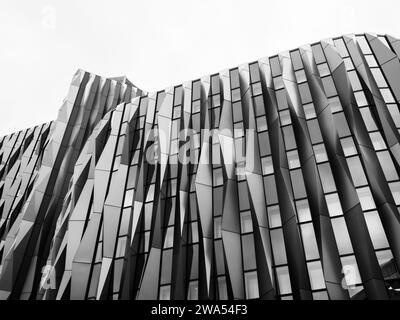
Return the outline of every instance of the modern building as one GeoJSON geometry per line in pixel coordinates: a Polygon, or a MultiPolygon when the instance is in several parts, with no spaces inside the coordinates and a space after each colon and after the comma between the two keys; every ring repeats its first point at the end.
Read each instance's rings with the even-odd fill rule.
{"type": "Polygon", "coordinates": [[[337,299],[397,299],[400,275],[400,111],[400,41],[388,35],[358,34],[329,39],[152,93],[143,92],[125,78],[104,78],[80,70],[76,73],[56,120],[0,138],[0,299],[337,299]]]}

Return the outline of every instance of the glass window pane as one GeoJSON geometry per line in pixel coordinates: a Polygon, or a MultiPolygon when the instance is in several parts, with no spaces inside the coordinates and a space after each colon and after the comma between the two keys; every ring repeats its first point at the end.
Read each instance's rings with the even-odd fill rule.
{"type": "Polygon", "coordinates": [[[248,299],[255,299],[259,297],[258,281],[257,276],[257,272],[255,271],[251,272],[249,272],[245,273],[245,278],[246,298],[248,299]]]}
{"type": "Polygon", "coordinates": [[[225,276],[221,276],[223,277],[218,277],[218,287],[219,299],[222,300],[226,300],[228,299],[227,290],[226,280],[225,276]]]}
{"type": "Polygon", "coordinates": [[[307,123],[309,131],[312,144],[318,143],[322,142],[322,138],[320,128],[317,119],[315,119],[307,121],[307,123]]]}
{"type": "Polygon", "coordinates": [[[393,257],[391,250],[389,249],[390,250],[377,251],[376,254],[378,261],[379,265],[381,266],[390,261],[393,257]]]}
{"type": "Polygon", "coordinates": [[[253,234],[242,235],[242,242],[243,262],[244,270],[248,270],[255,269],[256,267],[256,259],[255,254],[254,239],[253,234]]]}
{"type": "Polygon", "coordinates": [[[364,211],[374,209],[376,206],[370,190],[369,187],[363,187],[365,188],[360,188],[356,189],[360,202],[362,210],[364,211]]]}
{"type": "Polygon", "coordinates": [[[348,72],[349,79],[353,89],[353,91],[357,91],[362,90],[362,87],[358,77],[355,70],[348,72]]]}
{"type": "Polygon", "coordinates": [[[308,103],[312,101],[311,93],[307,82],[305,82],[303,83],[298,85],[299,90],[301,98],[302,103],[304,104],[308,103]]]}
{"type": "Polygon", "coordinates": [[[399,178],[390,155],[388,151],[383,151],[377,153],[378,158],[384,173],[386,180],[390,181],[394,180],[398,180],[399,178]]]}
{"type": "Polygon", "coordinates": [[[387,84],[382,73],[379,68],[372,68],[370,69],[373,75],[378,86],[379,87],[387,87],[387,84]]]}
{"type": "Polygon", "coordinates": [[[339,252],[340,255],[352,253],[354,251],[353,250],[350,238],[345,221],[343,217],[338,217],[340,218],[335,218],[331,220],[334,233],[339,252]]]}
{"type": "Polygon", "coordinates": [[[248,191],[246,182],[241,182],[239,183],[238,184],[239,202],[239,206],[240,210],[246,210],[250,209],[249,199],[248,195],[248,191]]]}
{"type": "Polygon", "coordinates": [[[378,65],[376,61],[376,60],[373,55],[365,55],[366,60],[368,65],[370,66],[368,67],[377,67],[378,65]]]}
{"type": "Polygon", "coordinates": [[[354,93],[357,104],[360,107],[369,105],[365,95],[363,91],[359,91],[354,93]]]}
{"type": "Polygon", "coordinates": [[[281,295],[284,294],[288,294],[292,292],[291,288],[291,284],[290,280],[289,271],[287,266],[284,267],[276,268],[276,276],[278,281],[279,287],[279,292],[281,295]]]}
{"type": "Polygon", "coordinates": [[[300,168],[292,171],[291,170],[290,174],[292,182],[293,190],[295,199],[303,198],[307,196],[304,183],[303,176],[300,168]]]}
{"type": "Polygon", "coordinates": [[[304,248],[306,259],[307,260],[318,259],[319,255],[318,248],[312,223],[308,223],[306,224],[302,224],[300,225],[304,248]]]}
{"type": "Polygon", "coordinates": [[[252,222],[251,213],[250,211],[240,212],[241,220],[241,232],[243,233],[252,232],[253,230],[253,226],[252,222]]]}
{"type": "Polygon", "coordinates": [[[325,288],[325,281],[322,269],[321,262],[319,261],[313,261],[315,262],[311,262],[307,263],[311,286],[312,290],[316,290],[325,288]]]}
{"type": "Polygon", "coordinates": [[[395,101],[392,94],[391,94],[390,90],[386,88],[387,89],[380,89],[380,90],[385,102],[388,103],[395,103],[395,101]]]}
{"type": "Polygon", "coordinates": [[[332,113],[337,112],[343,110],[340,100],[338,96],[333,96],[335,97],[328,98],[329,103],[330,107],[332,113]]]}
{"type": "Polygon", "coordinates": [[[322,185],[324,192],[325,193],[336,191],[336,187],[335,184],[331,170],[329,163],[324,163],[318,165],[319,172],[322,185]]]}
{"type": "Polygon", "coordinates": [[[344,112],[334,113],[334,118],[335,126],[337,130],[339,137],[342,137],[350,135],[350,131],[348,126],[347,121],[345,117],[344,112]]]}
{"type": "Polygon", "coordinates": [[[387,107],[396,126],[398,129],[400,126],[400,113],[398,108],[397,105],[393,104],[388,104],[387,107]]]}
{"type": "Polygon", "coordinates": [[[270,228],[279,227],[282,225],[281,221],[280,210],[278,205],[274,205],[276,206],[272,206],[268,207],[269,226],[270,228]]]}
{"type": "Polygon", "coordinates": [[[321,77],[323,77],[330,74],[330,71],[327,63],[325,63],[317,65],[320,76],[321,77]]]}
{"type": "Polygon", "coordinates": [[[188,295],[188,300],[197,300],[198,298],[198,282],[196,279],[195,281],[191,281],[189,282],[188,295]]]}
{"type": "Polygon", "coordinates": [[[287,126],[282,128],[283,132],[284,139],[286,148],[286,150],[290,150],[291,149],[296,148],[296,143],[292,126],[287,126]]]}
{"type": "Polygon", "coordinates": [[[331,217],[341,215],[343,215],[342,209],[339,198],[337,193],[332,193],[334,194],[329,194],[325,196],[326,201],[329,213],[329,214],[331,217]]]}
{"type": "Polygon", "coordinates": [[[257,118],[257,128],[258,132],[264,131],[268,129],[267,123],[266,121],[266,117],[264,116],[262,116],[257,118]]]}
{"type": "Polygon", "coordinates": [[[354,156],[354,157],[347,158],[347,163],[349,167],[349,169],[353,182],[356,187],[359,186],[367,184],[367,180],[364,173],[364,169],[363,168],[360,160],[358,156],[354,156]]]}
{"type": "Polygon", "coordinates": [[[264,175],[273,173],[274,171],[272,160],[272,157],[270,156],[260,159],[262,160],[262,165],[263,173],[264,175]]]}
{"type": "Polygon", "coordinates": [[[327,77],[322,78],[322,83],[326,93],[327,97],[329,97],[337,95],[337,93],[333,80],[331,76],[327,76],[327,77]]]}
{"type": "Polygon", "coordinates": [[[285,264],[287,263],[286,256],[286,252],[282,230],[281,228],[279,229],[275,229],[270,231],[272,245],[274,260],[276,265],[285,264]]]}
{"type": "Polygon", "coordinates": [[[341,139],[341,142],[344,154],[346,157],[349,156],[356,154],[357,154],[357,150],[356,148],[352,137],[349,137],[341,139]]]}
{"type": "Polygon", "coordinates": [[[319,292],[314,292],[312,293],[313,297],[313,300],[329,300],[329,299],[328,295],[326,291],[317,291],[319,292]]]}
{"type": "Polygon", "coordinates": [[[375,250],[384,248],[389,247],[389,246],[383,226],[381,220],[377,211],[371,211],[373,212],[368,212],[364,214],[369,233],[375,250]]]}
{"type": "Polygon", "coordinates": [[[168,286],[161,286],[160,289],[159,296],[159,300],[170,300],[170,285],[166,285],[168,286]]]}
{"type": "Polygon", "coordinates": [[[172,250],[173,249],[163,250],[162,259],[161,278],[160,283],[163,284],[170,283],[171,281],[172,261],[172,250]]]}
{"type": "Polygon", "coordinates": [[[328,159],[324,144],[319,144],[313,146],[315,157],[317,163],[323,162],[328,160],[328,159]]]}
{"type": "Polygon", "coordinates": [[[306,199],[303,200],[300,200],[296,201],[296,205],[298,218],[299,222],[311,221],[311,215],[308,200],[306,199]]]}
{"type": "Polygon", "coordinates": [[[287,156],[288,160],[289,169],[291,169],[295,168],[300,167],[300,163],[298,154],[297,150],[295,150],[287,152],[287,156]]]}
{"type": "Polygon", "coordinates": [[[375,121],[370,111],[369,107],[364,107],[366,108],[361,108],[360,111],[361,114],[365,124],[368,131],[373,131],[378,129],[376,125],[375,121]]]}
{"type": "Polygon", "coordinates": [[[342,267],[345,275],[345,280],[347,285],[350,286],[361,283],[361,278],[359,272],[357,263],[354,255],[351,256],[341,257],[342,267]]]}
{"type": "Polygon", "coordinates": [[[389,186],[391,191],[396,205],[400,205],[400,182],[392,182],[394,183],[390,183],[389,186]]]}
{"type": "Polygon", "coordinates": [[[164,244],[164,248],[169,248],[173,247],[174,231],[174,226],[167,228],[165,238],[164,244]]]}
{"type": "Polygon", "coordinates": [[[281,124],[281,126],[287,125],[291,123],[290,113],[289,110],[285,110],[280,112],[279,113],[281,124]]]}
{"type": "Polygon", "coordinates": [[[301,83],[306,81],[306,75],[303,69],[296,71],[295,74],[296,79],[298,83],[301,83]]]}
{"type": "Polygon", "coordinates": [[[214,239],[221,238],[222,235],[221,230],[222,217],[216,217],[218,218],[214,218],[214,239]]]}
{"type": "Polygon", "coordinates": [[[305,113],[305,117],[306,119],[310,119],[316,117],[316,113],[315,110],[314,105],[313,103],[311,103],[303,105],[304,113],[305,113]]]}

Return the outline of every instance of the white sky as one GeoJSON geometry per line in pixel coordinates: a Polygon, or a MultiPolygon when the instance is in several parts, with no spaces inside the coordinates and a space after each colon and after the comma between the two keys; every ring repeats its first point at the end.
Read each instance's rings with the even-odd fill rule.
{"type": "Polygon", "coordinates": [[[322,39],[348,33],[369,32],[387,34],[400,38],[400,0],[336,0],[326,1],[318,0],[270,1],[200,0],[164,1],[144,0],[140,1],[118,0],[107,1],[91,0],[58,1],[46,0],[0,0],[0,135],[9,133],[54,119],[65,96],[74,73],[79,68],[104,76],[115,76],[126,75],[137,86],[148,91],[157,90],[265,56],[271,55],[322,39]]]}

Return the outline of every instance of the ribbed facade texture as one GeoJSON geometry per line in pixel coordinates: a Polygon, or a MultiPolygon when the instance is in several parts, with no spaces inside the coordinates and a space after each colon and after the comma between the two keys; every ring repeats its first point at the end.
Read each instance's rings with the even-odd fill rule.
{"type": "Polygon", "coordinates": [[[149,94],[137,88],[125,78],[107,79],[79,70],[73,78],[69,92],[55,121],[0,138],[0,299],[7,299],[366,299],[396,299],[399,286],[400,246],[400,111],[400,41],[390,36],[363,34],[329,39],[149,94]]]}

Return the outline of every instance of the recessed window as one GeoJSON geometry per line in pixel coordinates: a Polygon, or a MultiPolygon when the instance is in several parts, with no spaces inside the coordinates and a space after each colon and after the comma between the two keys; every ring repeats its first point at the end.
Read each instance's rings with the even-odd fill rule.
{"type": "Polygon", "coordinates": [[[354,255],[351,256],[341,257],[342,266],[343,270],[343,273],[349,275],[343,278],[345,279],[347,285],[350,286],[361,283],[361,278],[358,267],[357,262],[354,255]]]}
{"type": "Polygon", "coordinates": [[[298,220],[300,222],[304,222],[312,220],[311,219],[311,215],[308,200],[306,199],[302,200],[300,200],[296,201],[296,205],[298,220]]]}
{"type": "Polygon", "coordinates": [[[322,63],[324,64],[320,64],[317,66],[319,71],[320,76],[323,77],[330,74],[330,71],[327,63],[322,63]]]}
{"type": "Polygon", "coordinates": [[[274,229],[270,231],[272,246],[274,259],[276,265],[285,264],[287,263],[285,246],[283,234],[281,228],[277,229],[274,229]]]}
{"type": "Polygon", "coordinates": [[[301,83],[303,84],[299,84],[298,88],[300,93],[302,103],[304,104],[308,103],[312,101],[311,93],[309,87],[307,83],[301,83]]]}
{"type": "Polygon", "coordinates": [[[344,112],[339,112],[334,114],[334,120],[336,128],[337,134],[338,132],[339,137],[342,137],[350,135],[350,132],[344,112]]]}
{"type": "Polygon", "coordinates": [[[259,297],[259,290],[258,285],[257,272],[255,271],[251,271],[253,272],[249,272],[245,273],[245,280],[246,298],[249,299],[255,299],[259,297]]]}
{"type": "Polygon", "coordinates": [[[278,114],[280,115],[281,124],[282,126],[287,125],[291,123],[291,120],[289,110],[284,110],[286,111],[282,111],[278,114]]]}
{"type": "Polygon", "coordinates": [[[161,286],[160,289],[159,296],[159,300],[169,300],[170,298],[170,285],[166,285],[168,286],[161,286]]]}
{"type": "Polygon", "coordinates": [[[222,234],[221,230],[222,218],[223,217],[217,217],[215,218],[214,219],[214,238],[216,239],[221,238],[222,234]]]}
{"type": "Polygon", "coordinates": [[[250,211],[240,212],[241,222],[241,232],[244,233],[252,232],[253,230],[253,225],[250,211]]]}
{"type": "Polygon", "coordinates": [[[336,188],[331,169],[329,163],[324,163],[318,165],[319,172],[322,185],[324,192],[325,193],[336,191],[336,188]]]}
{"type": "Polygon", "coordinates": [[[352,86],[353,91],[357,91],[362,90],[362,87],[357,74],[355,70],[348,72],[349,79],[352,86]]]}
{"type": "Polygon", "coordinates": [[[356,190],[360,201],[361,207],[363,211],[374,209],[376,206],[370,190],[369,187],[365,187],[363,188],[359,188],[356,190]]]}
{"type": "Polygon", "coordinates": [[[262,87],[260,82],[256,83],[252,85],[253,96],[259,95],[262,94],[262,87]]]}
{"type": "Polygon", "coordinates": [[[329,214],[331,217],[341,215],[343,215],[342,209],[339,198],[337,193],[332,193],[334,194],[329,194],[325,196],[326,201],[329,213],[329,214]]]}
{"type": "Polygon", "coordinates": [[[310,135],[311,141],[313,144],[322,142],[323,139],[322,138],[320,128],[317,119],[315,119],[307,121],[307,123],[310,135]]]}
{"type": "Polygon", "coordinates": [[[278,205],[274,205],[276,206],[272,206],[268,207],[269,226],[271,228],[279,227],[282,225],[281,221],[280,210],[278,205]]]}
{"type": "Polygon", "coordinates": [[[295,72],[295,75],[298,83],[301,83],[306,81],[306,75],[303,69],[301,70],[299,70],[295,72]]]}
{"type": "Polygon", "coordinates": [[[335,97],[328,98],[330,108],[332,113],[334,113],[343,110],[340,100],[338,96],[333,96],[335,97]]]}
{"type": "Polygon", "coordinates": [[[373,131],[378,129],[369,108],[368,107],[360,109],[361,114],[365,124],[368,131],[373,131]]]}
{"type": "Polygon", "coordinates": [[[370,137],[375,150],[379,150],[386,149],[386,145],[384,141],[380,132],[372,132],[371,134],[370,132],[370,137]]]}
{"type": "Polygon", "coordinates": [[[376,61],[376,60],[373,55],[365,55],[365,58],[369,67],[377,67],[378,65],[376,61]]]}
{"type": "Polygon", "coordinates": [[[337,218],[331,219],[333,229],[335,237],[339,252],[340,255],[352,253],[353,251],[350,238],[345,221],[343,217],[341,217],[337,218]]]}
{"type": "Polygon", "coordinates": [[[222,300],[226,300],[228,299],[227,290],[226,280],[225,276],[220,276],[222,277],[218,277],[218,289],[219,299],[222,300]]]}
{"type": "Polygon", "coordinates": [[[213,184],[214,186],[218,186],[223,184],[223,175],[222,168],[218,168],[213,170],[213,184]]]}
{"type": "Polygon", "coordinates": [[[195,113],[200,112],[200,108],[201,104],[200,100],[196,100],[198,101],[193,101],[192,104],[192,112],[195,113]]]}
{"type": "Polygon", "coordinates": [[[124,203],[124,207],[131,206],[133,201],[134,189],[129,189],[131,190],[126,190],[125,195],[124,203]]]}
{"type": "Polygon", "coordinates": [[[328,160],[328,159],[327,155],[326,150],[323,143],[322,144],[318,144],[313,146],[314,154],[315,154],[315,158],[317,163],[323,162],[328,160]]]}
{"type": "Polygon", "coordinates": [[[390,90],[386,88],[387,89],[380,89],[380,90],[385,102],[388,103],[395,103],[395,101],[392,94],[391,94],[390,90]]]}
{"type": "Polygon", "coordinates": [[[265,175],[273,173],[274,171],[273,165],[272,158],[273,157],[270,156],[262,158],[262,166],[263,174],[265,175]]]}
{"type": "Polygon", "coordinates": [[[357,104],[360,107],[369,105],[365,95],[363,91],[359,91],[354,93],[357,104]]]}
{"type": "Polygon", "coordinates": [[[316,117],[316,114],[315,109],[313,103],[309,103],[304,105],[303,104],[304,114],[305,112],[305,117],[306,119],[310,119],[316,117]]]}
{"type": "Polygon", "coordinates": [[[391,157],[388,151],[382,151],[377,153],[378,158],[384,173],[386,180],[389,181],[398,180],[399,178],[391,157]]]}
{"type": "Polygon", "coordinates": [[[364,36],[359,36],[355,39],[357,39],[357,43],[358,43],[361,49],[364,54],[372,54],[371,50],[368,43],[367,42],[364,36]]]}
{"type": "Polygon", "coordinates": [[[296,143],[292,126],[287,126],[282,128],[283,132],[284,139],[286,148],[286,150],[290,150],[291,149],[296,148],[296,143]]]}
{"type": "Polygon", "coordinates": [[[188,293],[188,300],[197,300],[198,298],[198,282],[196,279],[195,281],[191,281],[189,282],[188,293]]]}
{"type": "Polygon", "coordinates": [[[346,157],[349,156],[356,154],[357,154],[357,150],[354,144],[353,138],[352,137],[349,137],[341,139],[341,142],[344,154],[346,157]]]}
{"type": "Polygon", "coordinates": [[[257,128],[258,132],[264,131],[268,129],[266,118],[265,116],[260,116],[262,117],[258,117],[256,121],[257,121],[257,128]]]}
{"type": "Polygon", "coordinates": [[[169,227],[168,229],[167,227],[165,238],[164,244],[164,248],[171,248],[173,245],[174,231],[174,227],[169,227]]]}
{"type": "Polygon", "coordinates": [[[368,212],[364,214],[366,222],[370,236],[372,242],[375,250],[384,248],[389,247],[389,245],[387,239],[381,220],[377,211],[371,211],[373,212],[368,212]]]}
{"type": "Polygon", "coordinates": [[[367,180],[360,160],[358,156],[354,156],[346,159],[353,182],[356,187],[367,184],[367,180]]]}
{"type": "Polygon", "coordinates": [[[400,128],[400,113],[398,108],[396,104],[388,104],[387,107],[395,124],[397,128],[400,128]]]}
{"type": "Polygon", "coordinates": [[[325,90],[327,96],[329,97],[337,95],[337,93],[335,85],[331,76],[327,76],[327,77],[322,78],[322,83],[325,90]]]}
{"type": "Polygon", "coordinates": [[[236,88],[238,89],[233,89],[232,92],[232,101],[235,102],[240,100],[241,99],[241,95],[240,88],[236,88]]]}
{"type": "Polygon", "coordinates": [[[346,69],[346,70],[350,70],[354,69],[354,66],[350,58],[348,57],[343,59],[346,69]]]}
{"type": "Polygon", "coordinates": [[[304,183],[303,175],[302,174],[301,169],[298,169],[290,171],[291,181],[292,181],[293,191],[295,199],[297,199],[302,198],[307,196],[305,188],[304,183]]]}
{"type": "Polygon", "coordinates": [[[400,182],[392,182],[394,183],[389,183],[389,186],[392,193],[392,195],[396,204],[396,205],[400,205],[400,182]]]}
{"type": "Polygon", "coordinates": [[[371,68],[371,71],[373,75],[378,86],[379,87],[387,87],[387,84],[382,73],[379,68],[371,68]]]}
{"type": "Polygon", "coordinates": [[[322,269],[321,262],[319,261],[313,261],[315,262],[311,262],[307,263],[307,266],[310,279],[311,289],[313,290],[317,290],[325,288],[325,281],[322,269]]]}
{"type": "Polygon", "coordinates": [[[293,150],[288,152],[287,151],[287,155],[288,161],[289,169],[291,169],[295,168],[300,167],[300,163],[298,154],[297,150],[293,150]]]}
{"type": "Polygon", "coordinates": [[[286,294],[288,294],[292,292],[291,288],[291,284],[290,280],[289,271],[287,266],[284,267],[276,268],[276,276],[278,281],[279,287],[279,292],[281,295],[286,294]]]}
{"type": "Polygon", "coordinates": [[[284,84],[283,83],[282,77],[280,76],[273,78],[274,85],[275,89],[279,89],[283,88],[284,84]]]}
{"type": "Polygon", "coordinates": [[[314,229],[312,223],[310,222],[311,223],[302,224],[300,225],[301,233],[302,236],[306,260],[310,260],[319,258],[318,246],[316,241],[314,229]]]}

